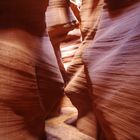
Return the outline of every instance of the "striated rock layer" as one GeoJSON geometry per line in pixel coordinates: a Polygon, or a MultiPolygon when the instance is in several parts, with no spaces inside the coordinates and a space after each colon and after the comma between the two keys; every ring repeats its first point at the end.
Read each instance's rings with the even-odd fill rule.
{"type": "Polygon", "coordinates": [[[93,42],[91,46],[85,50],[84,59],[90,80],[91,81],[92,91],[91,97],[93,110],[95,114],[97,121],[97,126],[98,130],[97,134],[98,138],[102,139],[113,140],[140,140],[140,77],[140,17],[139,19],[140,11],[140,2],[137,2],[130,5],[124,5],[123,8],[121,7],[109,12],[107,9],[104,9],[102,15],[99,28],[93,42]]]}
{"type": "Polygon", "coordinates": [[[7,30],[0,30],[0,140],[42,140],[45,135],[45,119],[50,116],[52,110],[53,112],[56,106],[62,97],[63,95],[63,80],[54,54],[53,49],[48,38],[49,37],[42,38],[42,39],[31,35],[28,33],[19,29],[11,29],[7,30]]]}

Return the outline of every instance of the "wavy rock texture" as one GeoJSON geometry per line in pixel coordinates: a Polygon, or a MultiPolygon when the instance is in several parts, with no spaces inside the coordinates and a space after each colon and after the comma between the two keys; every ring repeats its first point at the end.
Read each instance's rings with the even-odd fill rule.
{"type": "Polygon", "coordinates": [[[89,83],[87,83],[86,75],[84,71],[84,68],[82,59],[82,55],[85,48],[89,46],[93,39],[98,25],[101,11],[103,5],[103,1],[102,0],[98,1],[89,0],[87,1],[83,1],[83,6],[82,4],[80,12],[81,18],[81,29],[83,38],[83,42],[79,45],[79,47],[75,53],[73,58],[70,64],[67,69],[68,73],[70,76],[70,81],[66,87],[65,90],[66,95],[69,97],[73,104],[78,110],[78,117],[77,124],[77,128],[84,133],[89,135],[93,137],[96,137],[96,127],[95,129],[93,125],[89,125],[95,122],[96,125],[96,123],[94,115],[91,110],[92,106],[90,97],[89,96],[90,92],[90,88],[89,83]],[[91,119],[93,116],[93,120],[91,119]]]}
{"type": "Polygon", "coordinates": [[[80,28],[82,33],[82,36],[83,40],[88,39],[88,40],[92,40],[94,38],[95,32],[97,28],[100,17],[101,10],[104,4],[104,0],[82,0],[82,4],[80,8],[80,12],[81,22],[80,28]]]}
{"type": "Polygon", "coordinates": [[[49,37],[42,38],[43,42],[41,42],[41,38],[36,37],[29,34],[21,30],[14,29],[8,30],[0,30],[0,84],[0,131],[0,140],[42,140],[45,135],[44,127],[46,117],[48,117],[54,109],[56,105],[63,96],[63,80],[59,70],[57,62],[54,54],[53,49],[48,38],[49,37]]]}
{"type": "Polygon", "coordinates": [[[84,54],[84,58],[92,86],[92,93],[93,109],[95,113],[98,123],[98,134],[102,139],[113,140],[139,140],[140,138],[140,85],[140,24],[140,17],[139,19],[140,11],[140,2],[133,3],[134,4],[110,12],[106,9],[104,9],[100,23],[100,25],[91,47],[87,48],[84,54]]]}
{"type": "Polygon", "coordinates": [[[53,46],[58,63],[59,67],[65,82],[69,81],[68,80],[67,76],[62,60],[61,56],[60,45],[65,37],[66,37],[67,33],[72,30],[76,27],[76,19],[70,7],[70,2],[66,0],[50,0],[49,3],[49,5],[46,12],[46,18],[47,28],[50,39],[53,46]]]}
{"type": "Polygon", "coordinates": [[[75,116],[75,113],[71,113],[69,114],[70,113],[63,115],[60,116],[46,121],[46,125],[47,137],[48,135],[47,140],[67,140],[65,139],[70,140],[95,140],[95,139],[89,136],[84,134],[74,127],[70,125],[67,125],[65,122],[66,120],[71,118],[71,117],[75,116]]]}

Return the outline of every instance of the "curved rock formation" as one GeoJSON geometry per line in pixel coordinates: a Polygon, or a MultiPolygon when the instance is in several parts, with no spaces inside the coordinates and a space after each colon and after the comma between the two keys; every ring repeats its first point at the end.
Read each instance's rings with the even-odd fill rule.
{"type": "Polygon", "coordinates": [[[126,3],[125,5],[119,7],[112,11],[107,10],[109,9],[104,9],[102,15],[99,28],[93,42],[91,46],[85,50],[84,56],[84,60],[86,65],[92,88],[92,94],[91,96],[93,104],[92,105],[98,124],[98,131],[97,133],[101,140],[103,139],[112,140],[136,140],[140,139],[140,133],[139,135],[140,125],[140,77],[140,17],[139,19],[140,11],[140,2],[134,2],[133,0],[133,4],[126,3]]]}

